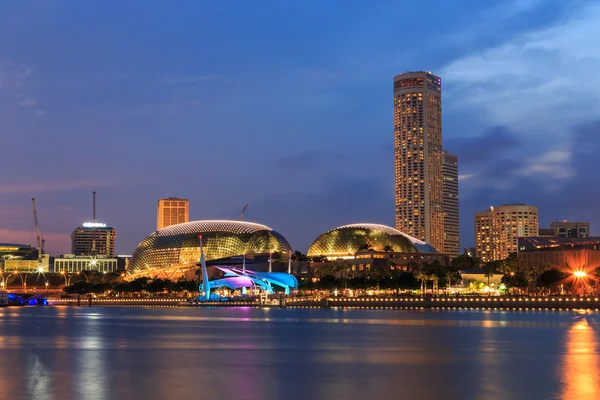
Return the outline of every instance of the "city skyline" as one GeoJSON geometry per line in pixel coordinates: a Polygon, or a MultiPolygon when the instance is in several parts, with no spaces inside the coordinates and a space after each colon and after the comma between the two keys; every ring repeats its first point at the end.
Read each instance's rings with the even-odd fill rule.
{"type": "Polygon", "coordinates": [[[237,219],[244,204],[250,204],[244,220],[263,223],[283,233],[295,248],[305,251],[315,235],[330,227],[365,221],[394,226],[393,157],[390,79],[407,70],[430,70],[444,81],[444,147],[460,161],[461,248],[473,246],[474,212],[495,204],[524,203],[538,206],[541,227],[557,219],[590,221],[594,237],[600,214],[591,200],[598,191],[593,147],[598,147],[600,79],[594,74],[599,61],[584,51],[600,38],[596,22],[600,6],[586,0],[566,5],[558,1],[474,4],[465,1],[434,7],[428,17],[436,32],[419,31],[419,8],[405,5],[346,3],[344,8],[313,2],[283,5],[267,1],[255,6],[239,2],[233,11],[223,5],[186,3],[176,10],[156,4],[134,11],[125,7],[84,4],[30,4],[26,1],[2,6],[0,34],[13,39],[0,43],[0,115],[7,151],[0,159],[4,171],[0,193],[0,242],[35,243],[35,237],[29,199],[35,197],[47,250],[53,254],[69,253],[71,230],[90,218],[89,193],[97,189],[103,220],[119,232],[116,253],[128,253],[156,227],[156,200],[172,194],[191,200],[190,219],[237,219]],[[571,82],[588,75],[585,89],[572,96],[571,82]],[[396,38],[412,29],[416,45],[406,46],[396,38]],[[227,27],[215,22],[227,15],[231,20],[227,27]],[[486,35],[471,35],[484,25],[486,35]],[[407,24],[396,24],[400,15],[407,24]]]}

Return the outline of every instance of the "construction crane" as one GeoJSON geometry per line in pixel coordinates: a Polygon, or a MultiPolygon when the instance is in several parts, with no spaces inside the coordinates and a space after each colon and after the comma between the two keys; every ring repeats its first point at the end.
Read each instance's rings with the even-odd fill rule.
{"type": "Polygon", "coordinates": [[[240,215],[240,221],[242,221],[245,213],[248,206],[248,204],[245,204],[242,211],[240,215]]]}
{"type": "Polygon", "coordinates": [[[36,234],[37,243],[38,255],[38,260],[42,260],[42,255],[43,249],[42,240],[43,240],[40,234],[39,226],[38,221],[36,206],[35,202],[35,198],[32,198],[33,210],[34,221],[36,234]]]}

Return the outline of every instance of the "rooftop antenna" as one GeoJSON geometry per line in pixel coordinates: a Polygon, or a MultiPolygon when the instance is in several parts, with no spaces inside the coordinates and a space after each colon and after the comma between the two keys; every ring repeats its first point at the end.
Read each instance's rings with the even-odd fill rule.
{"type": "Polygon", "coordinates": [[[242,221],[245,213],[248,206],[248,204],[245,204],[242,211],[240,215],[240,221],[242,221]]]}
{"type": "Polygon", "coordinates": [[[93,191],[93,214],[92,235],[92,246],[91,251],[92,255],[96,255],[96,193],[97,192],[93,191]]]}

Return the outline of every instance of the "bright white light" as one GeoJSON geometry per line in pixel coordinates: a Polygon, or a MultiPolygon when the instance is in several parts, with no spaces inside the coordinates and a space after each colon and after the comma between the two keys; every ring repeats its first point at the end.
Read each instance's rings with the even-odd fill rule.
{"type": "Polygon", "coordinates": [[[90,262],[91,267],[92,266],[96,266],[97,265],[97,261],[96,259],[92,259],[90,262]]]}
{"type": "Polygon", "coordinates": [[[587,273],[583,271],[576,271],[572,274],[577,278],[583,278],[587,276],[587,273]]]}
{"type": "Polygon", "coordinates": [[[44,271],[43,267],[39,266],[37,269],[37,272],[40,273],[44,272],[44,271]]]}
{"type": "Polygon", "coordinates": [[[103,228],[107,227],[107,225],[103,223],[86,222],[81,225],[85,228],[103,228]]]}

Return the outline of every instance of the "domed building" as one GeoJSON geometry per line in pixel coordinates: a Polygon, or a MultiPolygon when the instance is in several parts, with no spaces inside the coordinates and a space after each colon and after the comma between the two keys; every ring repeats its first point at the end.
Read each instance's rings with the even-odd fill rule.
{"type": "Polygon", "coordinates": [[[312,244],[309,248],[307,256],[312,257],[340,258],[352,256],[359,251],[364,250],[384,251],[396,253],[438,253],[433,247],[422,241],[405,234],[398,230],[384,225],[367,223],[346,225],[333,229],[319,236],[312,244]]]}
{"type": "Polygon", "coordinates": [[[128,266],[127,273],[133,274],[152,270],[179,266],[184,267],[191,267],[199,262],[200,253],[199,236],[202,236],[205,257],[206,261],[248,254],[259,254],[273,252],[290,253],[291,247],[285,238],[279,233],[264,225],[242,221],[214,220],[203,220],[168,226],[151,234],[140,243],[134,252],[128,266]]]}

